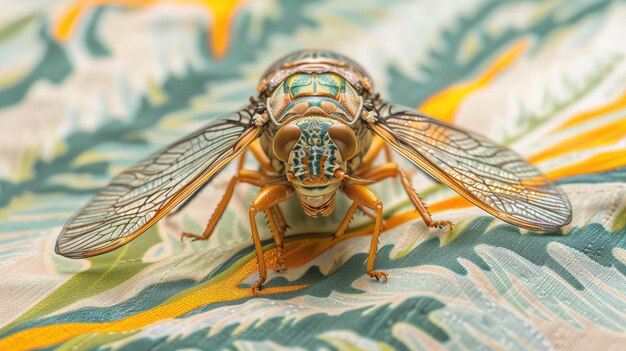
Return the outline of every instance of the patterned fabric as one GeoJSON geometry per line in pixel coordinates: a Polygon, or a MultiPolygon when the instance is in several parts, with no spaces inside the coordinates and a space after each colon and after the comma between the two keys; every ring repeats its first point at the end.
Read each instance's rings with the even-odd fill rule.
{"type": "MultiPolygon", "coordinates": [[[[43,348],[120,350],[221,349],[255,350],[350,349],[376,350],[501,349],[619,349],[626,340],[626,47],[624,42],[626,2],[602,0],[560,1],[497,0],[445,1],[199,0],[193,1],[120,0],[8,1],[0,12],[0,318],[0,351],[43,348]],[[373,221],[361,213],[351,224],[347,234],[334,241],[329,238],[348,208],[346,198],[338,195],[335,213],[326,219],[306,218],[296,199],[282,207],[290,227],[286,242],[286,273],[271,273],[260,297],[252,297],[250,286],[258,277],[246,210],[257,189],[241,184],[209,241],[180,241],[181,231],[201,233],[235,168],[221,172],[186,209],[164,219],[128,245],[105,255],[79,260],[66,259],[54,253],[55,240],[66,220],[117,174],[144,157],[223,114],[239,109],[255,91],[258,80],[273,61],[290,51],[307,48],[331,49],[347,55],[367,69],[385,100],[412,107],[488,137],[519,152],[561,185],[573,204],[573,222],[555,233],[542,234],[516,228],[486,214],[396,155],[436,220],[453,220],[453,231],[426,228],[396,179],[371,187],[384,199],[386,224],[375,267],[389,273],[389,283],[379,283],[364,274],[373,221]]],[[[273,241],[268,226],[259,224],[270,268],[275,265],[273,241]]],[[[258,166],[249,156],[245,165],[253,170],[258,166]]]]}

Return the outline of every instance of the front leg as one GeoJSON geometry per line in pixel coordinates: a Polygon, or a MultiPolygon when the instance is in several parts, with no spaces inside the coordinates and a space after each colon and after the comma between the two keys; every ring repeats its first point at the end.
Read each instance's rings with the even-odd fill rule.
{"type": "Polygon", "coordinates": [[[356,206],[361,205],[371,209],[374,211],[376,217],[375,222],[366,269],[367,274],[372,277],[387,283],[387,273],[380,271],[374,271],[374,268],[378,245],[379,237],[383,220],[383,203],[373,191],[363,185],[349,184],[344,184],[342,190],[346,195],[349,198],[354,201],[351,209],[356,209],[356,206]]]}
{"type": "Polygon", "coordinates": [[[333,233],[332,238],[334,240],[340,236],[343,235],[355,213],[357,208],[360,206],[357,202],[353,202],[351,206],[345,216],[342,222],[339,226],[337,230],[333,233]]]}
{"type": "Polygon", "coordinates": [[[280,214],[279,210],[277,206],[273,206],[264,210],[272,233],[275,241],[276,249],[276,272],[286,271],[286,267],[284,257],[284,233],[285,227],[283,226],[284,220],[280,214]]]}
{"type": "Polygon", "coordinates": [[[252,287],[252,292],[254,295],[258,295],[258,290],[261,290],[261,286],[265,282],[267,274],[262,245],[258,232],[258,229],[255,221],[255,217],[258,212],[263,212],[280,203],[289,199],[294,193],[294,188],[290,185],[272,185],[264,188],[260,191],[252,202],[249,209],[249,214],[252,236],[254,242],[259,272],[259,278],[252,287]]]}

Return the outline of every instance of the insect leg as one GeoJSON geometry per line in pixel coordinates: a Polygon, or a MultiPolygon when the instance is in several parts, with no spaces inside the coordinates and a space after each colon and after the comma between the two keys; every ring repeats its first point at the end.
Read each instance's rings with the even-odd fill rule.
{"type": "Polygon", "coordinates": [[[262,172],[242,169],[232,178],[228,185],[224,195],[210,219],[202,235],[188,233],[184,233],[181,235],[181,239],[186,238],[191,238],[197,240],[207,240],[216,227],[228,204],[233,194],[235,186],[239,181],[261,187],[265,185],[262,183],[270,178],[262,172]]]}
{"type": "Polygon", "coordinates": [[[371,165],[378,156],[382,150],[385,154],[385,158],[387,162],[391,162],[391,152],[388,145],[378,136],[374,136],[370,146],[366,153],[363,157],[361,161],[360,168],[366,169],[370,168],[371,165]]]}
{"type": "MultiPolygon", "coordinates": [[[[273,173],[276,171],[270,166],[270,161],[268,157],[265,153],[262,148],[259,140],[257,140],[248,146],[248,151],[250,151],[254,157],[259,163],[261,167],[261,169],[267,173],[273,173]]],[[[245,161],[245,154],[240,158],[239,165],[239,169],[242,169],[245,161]]]]}
{"type": "Polygon", "coordinates": [[[250,205],[249,214],[252,236],[254,242],[259,271],[259,278],[252,287],[252,293],[256,296],[267,276],[262,244],[258,233],[258,229],[255,220],[256,214],[277,205],[282,202],[290,198],[294,193],[294,188],[290,185],[284,185],[272,185],[262,188],[250,205]]]}
{"type": "Polygon", "coordinates": [[[366,269],[368,275],[379,280],[387,281],[387,273],[380,271],[374,271],[374,267],[382,221],[383,210],[383,206],[382,202],[376,194],[372,190],[362,185],[350,184],[346,184],[341,188],[347,197],[355,202],[352,204],[362,205],[373,210],[376,214],[376,219],[374,227],[366,269]]]}
{"type": "MultiPolygon", "coordinates": [[[[263,171],[272,173],[273,171],[270,165],[269,159],[262,149],[259,141],[255,140],[248,148],[248,149],[259,163],[263,171]]],[[[168,214],[168,217],[175,215],[185,208],[197,195],[203,191],[203,190],[209,183],[207,182],[195,191],[173,210],[168,214]]],[[[238,163],[238,170],[242,170],[244,166],[247,153],[245,151],[240,157],[238,163]]]]}
{"type": "Polygon", "coordinates": [[[280,227],[281,232],[284,234],[287,228],[289,228],[279,207],[274,205],[271,209],[280,227]]]}
{"type": "Polygon", "coordinates": [[[194,198],[200,193],[204,190],[204,188],[211,182],[207,182],[200,187],[196,190],[182,202],[166,215],[168,218],[177,214],[186,207],[190,203],[191,203],[194,198]]]}
{"type": "Polygon", "coordinates": [[[449,221],[434,221],[428,211],[426,206],[418,195],[414,190],[411,184],[407,173],[395,163],[385,163],[385,164],[368,169],[361,172],[357,173],[360,177],[376,181],[380,181],[388,178],[397,176],[400,177],[402,184],[411,201],[427,226],[440,228],[447,227],[450,231],[452,228],[452,223],[449,221]]]}
{"type": "Polygon", "coordinates": [[[277,219],[274,215],[273,210],[277,206],[273,206],[265,209],[265,213],[272,233],[275,241],[276,247],[276,272],[280,272],[286,270],[284,259],[284,245],[283,238],[284,233],[279,228],[277,224],[277,219]]]}
{"type": "MultiPolygon", "coordinates": [[[[342,222],[336,231],[332,235],[332,239],[334,240],[339,236],[343,235],[348,226],[357,210],[359,210],[367,216],[373,220],[376,220],[376,215],[371,213],[362,205],[355,203],[354,202],[347,212],[342,222]]],[[[386,222],[383,218],[381,225],[381,231],[384,231],[386,224],[386,222]]]]}
{"type": "Polygon", "coordinates": [[[377,219],[376,218],[375,214],[370,213],[364,206],[360,205],[359,207],[358,205],[358,210],[359,210],[368,217],[373,220],[377,219]]]}
{"type": "Polygon", "coordinates": [[[336,231],[333,233],[332,238],[333,240],[340,236],[344,234],[344,232],[355,213],[357,208],[357,207],[361,206],[356,202],[353,202],[351,206],[348,210],[342,222],[336,231]]]}

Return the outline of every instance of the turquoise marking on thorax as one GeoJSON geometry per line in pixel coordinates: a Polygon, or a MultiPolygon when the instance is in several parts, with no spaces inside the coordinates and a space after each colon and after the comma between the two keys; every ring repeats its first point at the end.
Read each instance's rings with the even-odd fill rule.
{"type": "Polygon", "coordinates": [[[295,74],[287,79],[286,84],[283,85],[284,93],[288,94],[293,98],[297,98],[301,96],[314,95],[323,95],[337,97],[342,90],[345,91],[345,80],[337,75],[331,74],[295,74]]]}
{"type": "Polygon", "coordinates": [[[319,116],[342,120],[350,123],[354,121],[362,106],[362,99],[344,78],[334,73],[316,73],[312,74],[298,73],[290,76],[274,91],[268,100],[268,105],[272,118],[278,123],[282,123],[294,117],[319,116]]]}
{"type": "Polygon", "coordinates": [[[337,100],[324,96],[306,96],[298,99],[289,104],[284,110],[281,115],[276,118],[277,123],[281,123],[295,116],[317,115],[318,116],[332,116],[352,122],[353,120],[350,114],[337,100]]]}

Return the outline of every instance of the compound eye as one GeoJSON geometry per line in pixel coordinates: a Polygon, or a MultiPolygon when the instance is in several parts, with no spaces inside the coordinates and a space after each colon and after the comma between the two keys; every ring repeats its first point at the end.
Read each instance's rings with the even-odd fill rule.
{"type": "Polygon", "coordinates": [[[329,127],[328,133],[333,140],[337,146],[344,161],[351,159],[355,155],[357,147],[357,140],[354,131],[347,125],[341,123],[337,123],[329,127]]]}
{"type": "Polygon", "coordinates": [[[275,135],[273,145],[274,154],[275,154],[277,158],[283,162],[287,162],[291,151],[298,140],[300,138],[301,132],[300,128],[296,125],[291,123],[285,125],[278,130],[275,135]]]}

